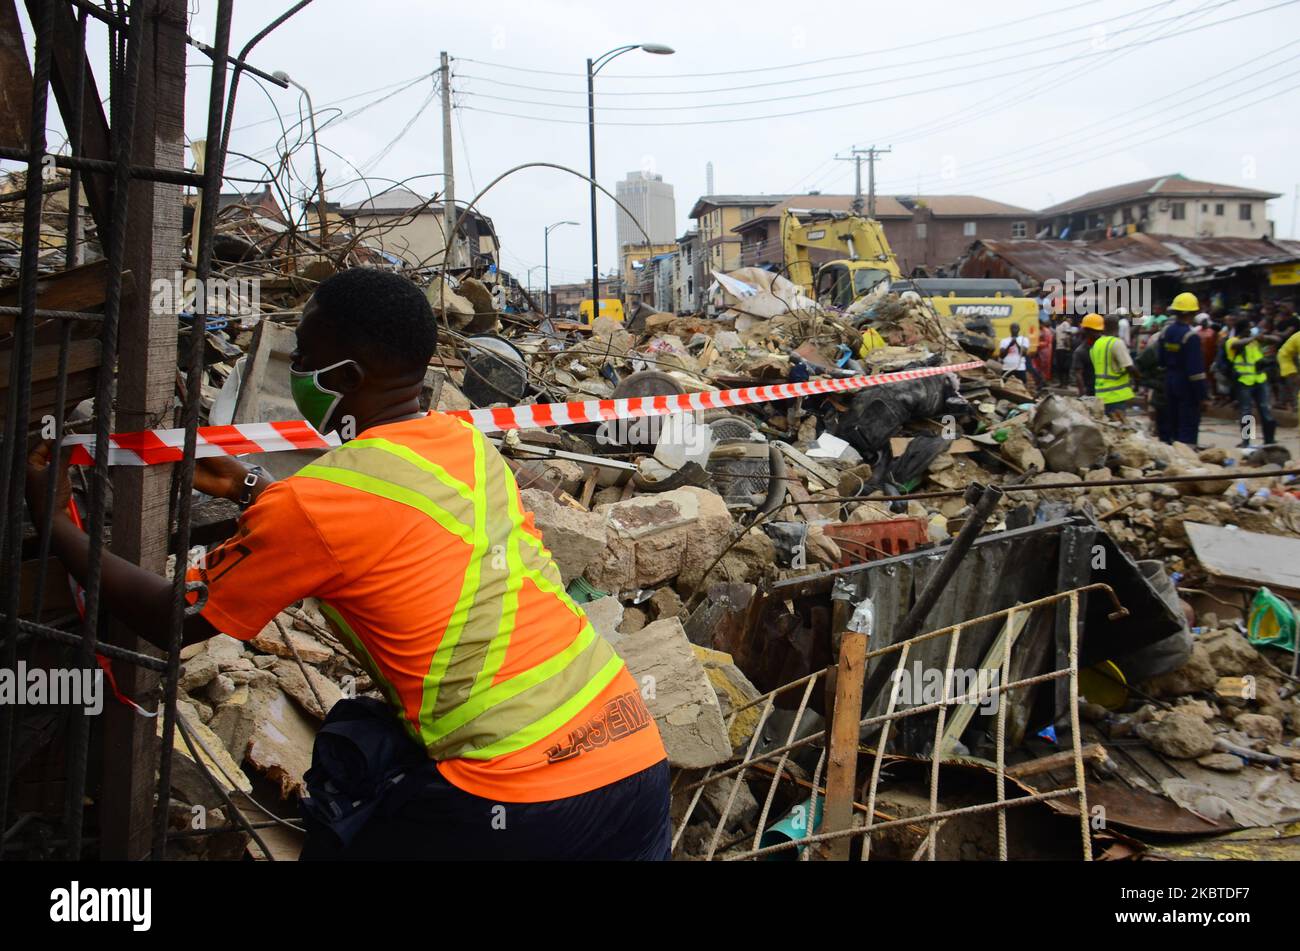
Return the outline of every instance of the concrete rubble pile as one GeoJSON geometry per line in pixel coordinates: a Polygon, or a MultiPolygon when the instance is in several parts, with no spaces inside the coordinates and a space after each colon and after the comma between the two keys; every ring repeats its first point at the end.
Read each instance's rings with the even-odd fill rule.
{"type": "MultiPolygon", "coordinates": [[[[1022,485],[1002,497],[985,533],[1077,512],[1093,520],[1132,559],[1154,560],[1184,585],[1205,584],[1184,524],[1232,525],[1274,535],[1300,536],[1300,507],[1288,479],[1266,475],[1243,479],[1236,472],[1259,468],[1249,451],[1166,446],[1133,425],[1107,421],[1098,401],[1056,392],[1039,399],[989,359],[982,369],[854,391],[673,417],[509,432],[496,438],[516,474],[524,502],[570,593],[630,666],[663,735],[672,765],[692,779],[737,760],[759,726],[753,675],[699,632],[736,609],[728,599],[879,555],[855,545],[845,531],[897,522],[915,526],[914,550],[944,545],[973,513],[961,492],[972,483],[1022,485]],[[1107,485],[1162,476],[1204,476],[1194,481],[1107,485]]],[[[474,279],[432,281],[429,296],[447,328],[430,372],[430,405],[442,410],[682,393],[981,361],[990,343],[915,299],[886,294],[855,314],[822,309],[770,275],[741,272],[721,292],[716,316],[680,316],[635,309],[623,323],[603,316],[588,324],[496,310],[492,295],[474,279]],[[869,325],[885,345],[862,351],[862,330],[869,325]],[[743,297],[726,291],[739,285],[759,290],[743,297]]],[[[187,656],[182,710],[244,794],[255,776],[266,793],[290,798],[300,790],[321,703],[370,686],[317,616],[295,608],[245,648],[226,638],[187,656]]],[[[1089,704],[1089,722],[1214,770],[1252,750],[1252,768],[1289,771],[1295,730],[1288,682],[1264,659],[1245,663],[1242,636],[1225,627],[1201,635],[1186,665],[1150,683],[1152,703],[1121,712],[1089,704]],[[1225,681],[1255,672],[1257,693],[1249,700],[1220,695],[1225,681]]],[[[703,850],[732,790],[729,781],[711,786],[682,843],[687,856],[703,850]]],[[[726,824],[731,833],[753,829],[760,789],[741,783],[726,824]]],[[[180,802],[218,807],[211,790],[183,772],[174,792],[180,802]]],[[[774,719],[765,725],[759,749],[785,735],[774,719]]],[[[1180,787],[1155,792],[1182,802],[1198,790],[1180,787]]],[[[248,344],[238,332],[229,341],[237,350],[248,344]]]]}
{"type": "MultiPolygon", "coordinates": [[[[996,342],[956,317],[941,316],[914,294],[877,294],[844,311],[822,308],[783,277],[751,268],[718,277],[709,314],[681,316],[634,307],[622,322],[602,316],[589,324],[545,316],[518,287],[508,294],[480,268],[444,272],[393,261],[344,233],[323,247],[305,230],[239,205],[218,218],[214,269],[225,285],[224,309],[209,307],[203,424],[297,418],[282,370],[301,309],[319,280],[356,264],[398,269],[424,286],[443,330],[426,381],[427,407],[438,410],[658,396],[978,362],[984,367],[881,386],[678,416],[516,431],[494,436],[515,473],[528,510],[570,593],[626,661],[659,725],[672,765],[692,777],[738,759],[759,728],[757,672],[714,646],[708,630],[737,623],[750,599],[778,585],[886,555],[866,539],[886,525],[909,540],[899,552],[946,545],[973,514],[962,494],[972,483],[1010,485],[984,528],[985,535],[1073,514],[1092,520],[1129,558],[1152,561],[1185,589],[1211,584],[1193,550],[1186,525],[1230,526],[1271,536],[1300,537],[1300,504],[1292,477],[1237,473],[1282,468],[1277,454],[1162,444],[1133,423],[1108,422],[1098,401],[1058,392],[1034,395],[990,356],[996,342]]],[[[249,816],[294,814],[318,723],[337,699],[374,691],[311,603],[292,607],[247,645],[225,637],[185,650],[179,711],[209,773],[249,816]]],[[[1150,681],[1126,709],[1087,704],[1088,722],[1109,737],[1138,737],[1161,754],[1214,771],[1266,770],[1292,777],[1300,758],[1294,683],[1229,625],[1200,617],[1190,660],[1150,681]]],[[[709,785],[702,809],[683,841],[686,854],[700,852],[730,798],[729,832],[750,831],[759,811],[753,787],[709,785]]],[[[178,733],[172,795],[177,828],[200,805],[223,821],[226,806],[178,733]]],[[[196,510],[196,540],[211,543],[233,532],[236,510],[227,502],[203,500],[196,510]]],[[[1200,814],[1234,815],[1232,801],[1192,784],[1152,790],[1200,814]]],[[[186,855],[213,857],[243,853],[243,833],[177,840],[186,855]]],[[[0,278],[15,268],[11,205],[0,208],[0,278]]],[[[309,453],[280,453],[256,459],[282,477],[308,461],[309,453]]],[[[175,300],[182,354],[194,325],[194,299],[175,300]]],[[[759,748],[778,746],[790,723],[765,722],[759,748]]],[[[54,246],[41,259],[52,271],[63,266],[54,246]]]]}

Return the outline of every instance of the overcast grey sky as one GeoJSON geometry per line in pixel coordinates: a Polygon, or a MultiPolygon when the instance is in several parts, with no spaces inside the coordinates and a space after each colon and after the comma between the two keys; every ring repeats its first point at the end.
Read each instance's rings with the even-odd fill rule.
{"type": "MultiPolygon", "coordinates": [[[[442,48],[453,55],[457,198],[466,199],[512,165],[538,160],[587,169],[584,59],[628,42],[672,45],[675,56],[626,53],[597,76],[597,177],[610,191],[629,169],[652,169],[675,187],[679,234],[705,184],[705,162],[713,162],[718,193],[851,192],[852,164],[833,160],[854,146],[892,146],[879,165],[880,194],[972,193],[1036,209],[1106,185],[1170,173],[1279,192],[1268,208],[1279,237],[1295,236],[1294,198],[1300,179],[1300,3],[1295,0],[1012,0],[996,4],[927,0],[904,4],[751,2],[505,2],[449,3],[408,0],[317,0],[258,46],[251,61],[265,70],[284,69],[311,90],[320,121],[334,117],[321,132],[330,199],[364,197],[348,162],[381,179],[442,172],[440,111],[432,79],[442,48]],[[394,95],[354,117],[336,118],[390,92],[394,95]]],[[[549,168],[514,174],[480,201],[503,241],[503,266],[524,280],[527,267],[543,263],[543,226],[566,218],[581,222],[551,234],[552,282],[582,280],[590,274],[588,193],[585,182],[549,168]]],[[[242,84],[231,148],[268,155],[280,133],[272,102],[291,124],[299,119],[297,91],[242,84]]],[[[289,4],[286,0],[237,0],[232,47],[236,49],[289,4]]],[[[190,51],[187,134],[202,136],[207,74],[201,54],[190,51]]],[[[615,265],[614,205],[602,196],[600,214],[602,271],[615,265]]],[[[211,32],[215,0],[191,0],[192,30],[211,32]]],[[[295,154],[295,171],[306,183],[313,175],[309,147],[295,154]]],[[[440,178],[425,176],[410,185],[423,195],[440,186],[440,178]]],[[[231,159],[229,174],[256,175],[256,166],[231,159]]]]}

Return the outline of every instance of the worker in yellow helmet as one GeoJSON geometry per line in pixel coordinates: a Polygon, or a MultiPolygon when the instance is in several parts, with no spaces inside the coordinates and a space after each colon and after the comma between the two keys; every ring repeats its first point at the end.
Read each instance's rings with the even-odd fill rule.
{"type": "Polygon", "coordinates": [[[1090,342],[1090,354],[1094,380],[1093,392],[1102,402],[1107,415],[1118,420],[1123,420],[1125,411],[1135,396],[1132,386],[1132,376],[1133,360],[1124,342],[1108,328],[1105,320],[1101,315],[1095,313],[1085,316],[1082,323],[1085,339],[1090,342]]]}
{"type": "Polygon", "coordinates": [[[1159,362],[1166,372],[1166,394],[1173,432],[1170,441],[1179,441],[1195,446],[1197,442],[1202,405],[1207,398],[1206,370],[1201,341],[1193,326],[1193,319],[1200,310],[1200,304],[1196,296],[1189,292],[1182,292],[1175,297],[1168,309],[1176,321],[1168,325],[1162,334],[1159,362]]]}

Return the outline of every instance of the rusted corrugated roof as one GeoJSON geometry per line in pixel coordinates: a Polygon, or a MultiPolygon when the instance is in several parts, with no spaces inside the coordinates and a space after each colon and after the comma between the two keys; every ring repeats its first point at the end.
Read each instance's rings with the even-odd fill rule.
{"type": "Polygon", "coordinates": [[[985,239],[975,242],[964,257],[969,258],[985,253],[1001,258],[1018,271],[1039,280],[1045,280],[1072,271],[1077,278],[1098,280],[1174,274],[1190,277],[1208,276],[1244,267],[1285,263],[1300,260],[1300,241],[1278,241],[1243,238],[1184,238],[1173,236],[1137,234],[1098,242],[1084,242],[1029,239],[985,239]]]}

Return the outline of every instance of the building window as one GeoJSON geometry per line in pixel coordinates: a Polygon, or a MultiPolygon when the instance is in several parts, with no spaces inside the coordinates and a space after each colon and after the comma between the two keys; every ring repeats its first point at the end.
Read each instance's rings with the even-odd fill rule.
{"type": "Polygon", "coordinates": [[[1225,203],[1216,203],[1215,208],[1215,215],[1220,217],[1224,216],[1225,212],[1225,203]]]}
{"type": "Polygon", "coordinates": [[[742,207],[740,211],[740,221],[746,221],[754,217],[755,211],[754,207],[742,207]]]}
{"type": "Polygon", "coordinates": [[[1239,220],[1246,221],[1250,221],[1252,218],[1252,204],[1248,203],[1241,203],[1239,206],[1239,220]]]}
{"type": "Polygon", "coordinates": [[[963,236],[972,237],[976,235],[977,223],[974,221],[968,221],[963,224],[963,236]]]}
{"type": "Polygon", "coordinates": [[[1209,209],[1208,203],[1202,203],[1201,208],[1201,213],[1207,213],[1209,209]]]}
{"type": "Polygon", "coordinates": [[[1012,222],[1011,233],[1012,238],[1022,238],[1027,237],[1028,227],[1027,222],[1023,221],[1012,222]]]}
{"type": "Polygon", "coordinates": [[[1186,206],[1184,202],[1171,203],[1171,216],[1173,220],[1185,220],[1186,216],[1186,206]]]}
{"type": "Polygon", "coordinates": [[[1127,224],[1132,223],[1133,219],[1132,209],[1129,206],[1122,209],[1122,215],[1121,224],[1127,224]]]}
{"type": "Polygon", "coordinates": [[[1140,219],[1146,221],[1149,217],[1149,204],[1144,204],[1140,206],[1140,219]]]}
{"type": "Polygon", "coordinates": [[[918,222],[915,226],[917,239],[925,239],[927,236],[927,223],[923,222],[918,222]]]}

